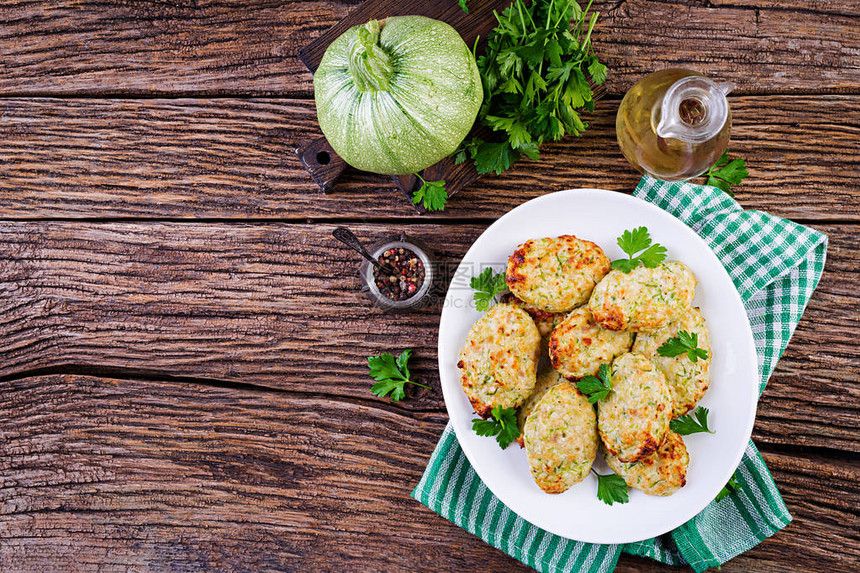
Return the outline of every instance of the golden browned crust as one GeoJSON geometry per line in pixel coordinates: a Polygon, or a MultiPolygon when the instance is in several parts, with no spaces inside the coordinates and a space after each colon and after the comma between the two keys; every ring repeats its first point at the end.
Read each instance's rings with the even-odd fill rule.
{"type": "Polygon", "coordinates": [[[608,363],[618,356],[629,351],[633,341],[633,334],[628,332],[607,330],[597,324],[587,306],[572,310],[553,330],[548,340],[548,353],[553,367],[569,380],[577,380],[590,375],[596,375],[601,364],[608,363]]]}
{"type": "MultiPolygon", "coordinates": [[[[561,493],[586,478],[598,451],[599,442],[596,415],[593,407],[583,395],[571,384],[565,381],[554,385],[540,398],[527,418],[523,431],[526,454],[531,473],[537,485],[545,492],[551,494],[561,493]]],[[[556,372],[555,379],[561,378],[556,372]]]]}
{"type": "Polygon", "coordinates": [[[545,483],[540,485],[541,489],[545,493],[554,495],[564,493],[569,488],[559,482],[554,483],[545,483]]]}
{"type": "Polygon", "coordinates": [[[505,408],[519,406],[533,390],[536,379],[537,362],[539,358],[540,335],[532,319],[525,311],[513,305],[500,303],[494,306],[471,327],[457,363],[461,384],[475,411],[483,418],[489,417],[494,406],[505,408]]]}
{"type": "Polygon", "coordinates": [[[632,351],[650,356],[657,366],[665,375],[675,401],[674,416],[680,416],[692,411],[708,389],[710,381],[709,373],[712,356],[709,333],[706,322],[699,309],[691,308],[675,321],[652,333],[641,333],[637,335],[632,351]],[[674,357],[659,356],[658,348],[669,339],[677,335],[682,330],[697,334],[699,347],[708,352],[707,358],[694,362],[684,353],[674,357]]]}
{"type": "Polygon", "coordinates": [[[560,362],[559,356],[560,342],[558,338],[550,336],[548,343],[549,356],[552,367],[557,370],[559,368],[560,362]]]}
{"type": "Polygon", "coordinates": [[[606,462],[613,471],[624,479],[628,486],[638,489],[649,495],[664,496],[671,495],[686,485],[686,475],[689,462],[689,455],[681,436],[670,431],[659,448],[656,452],[633,463],[622,462],[609,453],[605,455],[606,462]]]}
{"type": "Polygon", "coordinates": [[[524,254],[534,241],[530,240],[519,246],[509,258],[506,273],[506,282],[509,287],[518,283],[527,281],[529,279],[520,270],[525,261],[524,254]]]}
{"type": "Polygon", "coordinates": [[[509,288],[516,297],[537,308],[553,313],[565,312],[586,303],[595,285],[610,269],[611,263],[598,245],[571,235],[529,240],[518,246],[509,258],[506,271],[506,281],[509,288]]]}
{"type": "Polygon", "coordinates": [[[616,269],[607,274],[594,289],[588,304],[597,322],[607,330],[627,330],[635,332],[652,332],[665,326],[678,318],[690,308],[695,294],[696,279],[688,267],[677,261],[663,262],[652,268],[641,265],[626,273],[616,269]]]}
{"type": "Polygon", "coordinates": [[[626,320],[624,315],[614,307],[607,308],[603,307],[593,308],[592,310],[595,321],[607,330],[619,331],[624,329],[626,325],[626,320]]]}
{"type": "Polygon", "coordinates": [[[513,293],[505,293],[500,299],[502,303],[507,303],[515,305],[523,310],[532,317],[542,337],[548,337],[551,332],[554,328],[567,314],[563,312],[549,312],[534,306],[518,298],[513,293]]]}
{"type": "Polygon", "coordinates": [[[649,358],[637,354],[624,354],[612,362],[612,392],[598,403],[598,430],[606,450],[623,462],[632,463],[656,452],[663,442],[669,430],[669,423],[674,405],[670,390],[664,376],[649,358]]]}
{"type": "MultiPolygon", "coordinates": [[[[477,415],[484,419],[490,418],[491,414],[492,408],[483,404],[479,399],[468,398],[473,408],[477,415]]],[[[461,377],[461,381],[465,380],[465,376],[461,377]]]]}

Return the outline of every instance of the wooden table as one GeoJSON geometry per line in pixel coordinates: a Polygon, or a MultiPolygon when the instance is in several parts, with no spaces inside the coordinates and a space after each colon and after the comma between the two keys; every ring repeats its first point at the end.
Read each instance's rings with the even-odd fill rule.
{"type": "MultiPolygon", "coordinates": [[[[620,97],[636,79],[658,68],[682,64],[734,82],[732,152],[747,158],[752,176],[738,189],[739,202],[811,225],[831,237],[825,275],[760,403],[754,436],[795,519],[785,530],[722,568],[727,572],[854,572],[860,568],[858,438],[860,406],[859,305],[860,3],[856,0],[602,1],[594,45],[612,72],[587,134],[548,147],[540,163],[523,162],[501,177],[488,177],[454,198],[444,213],[419,217],[387,179],[352,173],[331,196],[320,194],[292,152],[298,144],[317,136],[311,78],[294,56],[298,48],[357,7],[359,1],[5,0],[0,8],[0,156],[0,571],[520,571],[526,568],[408,498],[447,420],[436,371],[438,306],[409,316],[382,316],[358,293],[357,258],[330,238],[334,225],[346,224],[367,241],[400,230],[433,245],[443,261],[456,262],[487,225],[518,203],[562,187],[594,186],[629,192],[638,180],[615,144],[614,117],[620,97]],[[366,355],[414,347],[414,371],[433,391],[397,404],[370,395],[366,355]]],[[[654,562],[624,556],[617,571],[670,571],[654,562]]]]}

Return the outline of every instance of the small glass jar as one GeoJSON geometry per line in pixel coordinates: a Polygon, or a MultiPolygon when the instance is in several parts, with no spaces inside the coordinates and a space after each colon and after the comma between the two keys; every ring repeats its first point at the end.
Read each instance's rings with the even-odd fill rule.
{"type": "Polygon", "coordinates": [[[694,71],[683,69],[665,69],[644,77],[629,90],[620,104],[616,120],[617,139],[625,158],[639,171],[667,181],[689,180],[702,174],[717,161],[728,146],[731,128],[731,115],[727,95],[735,86],[729,82],[717,83],[694,71]]]}
{"type": "Polygon", "coordinates": [[[367,261],[363,259],[360,268],[360,275],[363,285],[362,289],[374,304],[385,312],[407,312],[420,309],[428,305],[432,298],[432,287],[435,277],[435,272],[431,251],[425,246],[419,242],[408,239],[402,234],[384,239],[375,243],[368,248],[369,253],[378,261],[386,250],[402,248],[413,252],[420,261],[424,269],[424,278],[422,283],[418,285],[414,294],[403,300],[394,300],[386,296],[377,285],[374,275],[374,266],[367,261]]]}

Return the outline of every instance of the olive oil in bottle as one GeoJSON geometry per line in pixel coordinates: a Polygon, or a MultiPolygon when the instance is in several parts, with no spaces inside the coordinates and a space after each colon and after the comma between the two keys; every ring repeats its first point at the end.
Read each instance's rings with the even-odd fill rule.
{"type": "Polygon", "coordinates": [[[696,72],[683,69],[666,69],[648,75],[631,88],[621,102],[616,120],[617,138],[625,158],[639,171],[667,181],[687,180],[702,174],[717,161],[727,147],[730,135],[731,117],[726,95],[734,86],[729,83],[718,84],[696,72]]]}

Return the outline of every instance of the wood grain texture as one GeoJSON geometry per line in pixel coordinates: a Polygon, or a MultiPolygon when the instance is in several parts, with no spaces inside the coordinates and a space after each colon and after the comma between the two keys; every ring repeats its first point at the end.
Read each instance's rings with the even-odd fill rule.
{"type": "MultiPolygon", "coordinates": [[[[439,284],[439,300],[430,308],[408,315],[383,315],[359,292],[358,257],[331,237],[332,225],[144,223],[7,222],[0,225],[0,376],[20,376],[38,369],[117,369],[125,372],[221,380],[314,395],[381,402],[370,394],[365,356],[414,347],[413,372],[434,389],[422,397],[391,406],[396,409],[443,412],[436,362],[437,329],[445,282],[439,284]]],[[[761,403],[755,437],[765,444],[820,447],[859,453],[860,403],[860,352],[856,335],[860,310],[855,291],[860,269],[856,257],[856,226],[830,225],[817,227],[831,238],[827,271],[761,403]]],[[[434,247],[445,281],[484,226],[414,225],[405,229],[410,236],[434,247]]],[[[395,230],[387,226],[351,224],[350,228],[364,241],[378,240],[395,230]]]]}
{"type": "Polygon", "coordinates": [[[309,39],[323,32],[359,2],[325,3],[314,1],[268,0],[191,1],[109,0],[31,2],[26,0],[3,2],[0,12],[0,94],[83,94],[90,95],[207,94],[255,94],[312,93],[312,78],[295,54],[309,39]]]}
{"type": "MultiPolygon", "coordinates": [[[[312,79],[296,56],[298,49],[359,7],[359,2],[264,0],[195,1],[105,0],[36,2],[15,0],[0,5],[0,94],[158,95],[311,95],[312,79]]],[[[642,75],[664,67],[683,65],[735,82],[744,93],[855,91],[860,87],[860,15],[851,2],[816,2],[811,10],[808,3],[763,1],[703,2],[695,0],[604,0],[593,3],[602,14],[594,36],[597,53],[610,65],[609,89],[616,94],[624,93],[642,75]],[[835,3],[841,10],[826,7],[835,3]]]]}
{"type": "MultiPolygon", "coordinates": [[[[4,571],[328,571],[527,571],[524,567],[408,498],[445,423],[445,415],[396,412],[370,403],[332,400],[321,397],[247,391],[191,384],[52,375],[1,383],[0,404],[0,566],[4,571]]],[[[789,456],[765,452],[765,458],[795,519],[787,529],[722,568],[725,572],[774,571],[852,573],[860,557],[856,524],[860,474],[855,464],[803,454],[789,456]]],[[[623,556],[618,572],[677,570],[623,556]]]]}
{"type": "MultiPolygon", "coordinates": [[[[298,219],[326,217],[420,218],[387,177],[347,172],[333,193],[323,195],[293,152],[297,145],[319,136],[312,102],[301,100],[168,100],[0,99],[0,218],[235,218],[298,219]]],[[[860,220],[860,191],[855,171],[860,158],[860,96],[730,96],[734,117],[731,151],[747,159],[752,176],[738,188],[738,198],[744,206],[766,210],[794,219],[860,220]]],[[[501,176],[487,176],[452,199],[444,213],[430,217],[495,219],[515,205],[553,190],[586,186],[630,191],[640,178],[620,154],[615,137],[616,100],[601,100],[585,135],[546,147],[541,162],[523,161],[501,176]]]]}
{"type": "Polygon", "coordinates": [[[722,2],[639,0],[620,0],[602,14],[602,20],[593,39],[597,51],[611,71],[607,85],[609,93],[623,93],[642,76],[654,70],[669,67],[686,67],[698,70],[709,76],[736,83],[741,93],[856,91],[860,80],[860,13],[841,2],[828,4],[843,5],[848,12],[810,9],[808,2],[804,7],[778,2],[722,2]]]}
{"type": "MultiPolygon", "coordinates": [[[[0,5],[0,572],[395,571],[524,571],[528,569],[408,498],[447,420],[436,371],[436,339],[441,301],[416,315],[381,316],[358,291],[357,259],[330,236],[334,221],[344,222],[367,241],[401,230],[434,246],[447,281],[464,252],[490,221],[530,198],[563,188],[589,186],[630,192],[639,177],[623,160],[615,143],[614,118],[621,94],[646,73],[669,66],[686,66],[739,85],[730,99],[735,122],[730,149],[747,159],[752,175],[737,191],[742,205],[812,222],[831,239],[824,277],[759,405],[755,438],[795,519],[784,531],[722,567],[725,573],[853,573],[860,570],[860,440],[860,316],[857,224],[860,219],[860,3],[856,0],[597,0],[596,51],[610,67],[609,98],[599,102],[586,136],[546,147],[541,163],[523,163],[501,177],[487,177],[454,197],[445,213],[420,218],[389,179],[348,172],[331,195],[322,195],[292,150],[318,136],[310,75],[296,56],[299,48],[363,5],[359,0],[11,0],[0,5]],[[370,395],[365,355],[414,347],[413,373],[433,389],[396,404],[370,395]]],[[[667,573],[678,570],[624,555],[618,573],[667,573]]]]}
{"type": "Polygon", "coordinates": [[[493,12],[500,12],[510,5],[510,0],[472,0],[468,2],[468,13],[463,11],[458,2],[447,0],[371,0],[363,2],[343,19],[320,35],[315,37],[299,50],[298,57],[311,72],[316,71],[329,45],[342,34],[352,27],[363,24],[372,19],[382,20],[394,16],[421,15],[446,22],[458,32],[467,46],[471,47],[484,38],[499,24],[493,12]]]}

